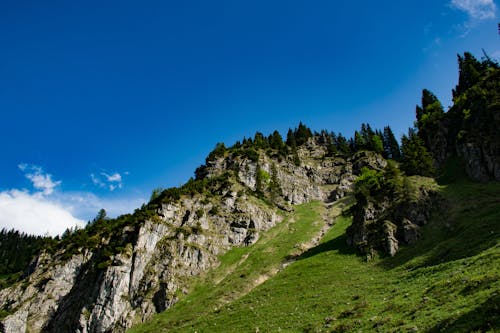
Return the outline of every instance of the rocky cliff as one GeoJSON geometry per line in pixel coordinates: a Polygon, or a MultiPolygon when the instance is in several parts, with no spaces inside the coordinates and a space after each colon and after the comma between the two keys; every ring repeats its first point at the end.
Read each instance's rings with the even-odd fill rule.
{"type": "Polygon", "coordinates": [[[400,189],[391,188],[388,192],[384,186],[368,196],[357,195],[357,202],[352,208],[353,222],[347,231],[347,240],[349,245],[355,247],[369,259],[377,252],[393,256],[397,253],[401,245],[407,245],[415,243],[421,235],[419,229],[429,221],[431,213],[441,203],[437,193],[437,185],[432,179],[418,176],[413,176],[404,179],[400,189]]]}
{"type": "Polygon", "coordinates": [[[147,320],[154,314],[166,310],[177,301],[179,293],[187,292],[190,278],[218,265],[218,256],[234,246],[249,246],[258,240],[260,234],[280,222],[284,214],[296,204],[317,200],[328,202],[335,201],[350,192],[356,175],[363,166],[382,167],[385,162],[380,156],[369,153],[360,153],[349,158],[339,155],[329,156],[325,145],[319,144],[317,138],[312,138],[297,150],[296,154],[300,160],[275,155],[272,151],[258,151],[250,157],[233,151],[227,151],[220,156],[212,156],[201,169],[196,180],[192,180],[179,190],[167,190],[132,215],[87,227],[88,231],[76,232],[68,242],[42,254],[32,263],[30,270],[24,279],[11,287],[0,291],[0,303],[5,315],[0,326],[4,332],[122,332],[135,323],[147,320]]]}
{"type": "Polygon", "coordinates": [[[421,107],[417,105],[417,125],[419,132],[427,147],[432,154],[438,168],[444,167],[451,157],[457,157],[463,162],[466,173],[472,180],[484,182],[492,180],[500,180],[500,116],[500,68],[498,64],[487,57],[480,61],[470,54],[466,52],[463,56],[459,56],[459,81],[453,92],[453,100],[454,104],[447,112],[443,112],[442,106],[434,95],[428,91],[424,90],[421,107]]]}

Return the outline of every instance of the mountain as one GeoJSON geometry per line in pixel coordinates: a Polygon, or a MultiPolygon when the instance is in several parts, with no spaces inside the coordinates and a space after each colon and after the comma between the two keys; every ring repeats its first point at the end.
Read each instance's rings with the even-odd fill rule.
{"type": "Polygon", "coordinates": [[[196,177],[180,187],[153,191],[151,200],[133,213],[110,220],[103,211],[83,229],[67,231],[61,239],[49,239],[18,280],[0,291],[0,331],[12,332],[122,332],[139,323],[149,322],[132,329],[138,332],[175,331],[291,331],[411,330],[460,331],[495,329],[499,327],[498,307],[499,275],[498,228],[500,187],[497,182],[471,183],[461,170],[473,179],[485,182],[496,179],[500,158],[498,132],[498,65],[489,59],[480,61],[467,54],[459,58],[460,80],[454,94],[455,105],[446,113],[433,94],[424,89],[422,105],[417,107],[416,128],[403,138],[401,151],[388,126],[381,132],[364,123],[351,140],[329,131],[314,132],[302,123],[288,133],[285,141],[277,131],[266,137],[260,132],[229,147],[219,143],[195,173],[196,177]],[[430,176],[437,171],[438,182],[430,176]]]}

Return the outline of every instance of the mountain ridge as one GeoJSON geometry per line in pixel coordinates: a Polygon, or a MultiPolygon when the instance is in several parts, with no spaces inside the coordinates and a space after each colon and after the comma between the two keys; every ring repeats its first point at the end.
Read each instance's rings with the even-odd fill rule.
{"type": "MultiPolygon", "coordinates": [[[[441,188],[431,177],[435,167],[446,171],[446,162],[463,159],[467,173],[474,179],[485,182],[496,178],[499,158],[497,132],[491,130],[499,121],[496,105],[499,99],[498,64],[474,59],[466,55],[460,63],[459,84],[454,94],[455,106],[445,114],[438,100],[428,90],[423,92],[422,106],[417,107],[416,127],[403,137],[401,152],[389,126],[379,131],[364,123],[351,140],[329,131],[314,132],[302,123],[287,132],[286,140],[276,131],[266,137],[260,132],[229,147],[219,143],[187,183],[180,187],[154,191],[151,200],[133,213],[110,219],[101,213],[83,229],[67,231],[61,240],[50,239],[22,277],[12,285],[0,291],[1,329],[6,332],[122,332],[136,324],[150,320],[154,315],[175,307],[176,302],[197,294],[193,287],[219,267],[225,267],[227,258],[234,258],[246,250],[249,256],[240,256],[233,264],[235,271],[220,276],[219,283],[239,288],[228,298],[224,295],[232,291],[220,291],[228,302],[237,302],[270,281],[281,278],[281,273],[310,257],[331,240],[331,233],[342,233],[335,237],[351,247],[347,252],[335,241],[336,250],[379,262],[378,257],[401,258],[399,251],[408,252],[405,245],[417,244],[429,226],[449,206],[441,188]],[[233,284],[234,273],[253,259],[254,250],[263,271],[255,276],[246,271],[240,277],[242,283],[233,284]],[[470,132],[471,124],[480,124],[489,121],[479,137],[470,132]],[[467,154],[459,147],[468,147],[480,153],[467,154]],[[290,236],[287,240],[275,231],[280,229],[290,236]],[[339,220],[344,227],[331,231],[339,220]]],[[[345,313],[339,322],[353,329],[361,324],[349,323],[351,315],[345,313]]],[[[209,313],[201,310],[216,321],[218,308],[209,313]]],[[[495,205],[481,194],[486,207],[495,205]]],[[[498,226],[493,225],[492,237],[497,237],[498,226]]],[[[452,175],[458,182],[464,176],[452,175]]],[[[493,213],[488,212],[487,227],[493,213]]],[[[355,313],[362,308],[344,310],[355,313]]],[[[359,272],[362,268],[350,260],[359,272]]],[[[497,193],[493,184],[490,193],[497,193]]],[[[493,289],[497,285],[487,282],[493,289]]],[[[183,302],[180,308],[188,308],[183,302]]]]}

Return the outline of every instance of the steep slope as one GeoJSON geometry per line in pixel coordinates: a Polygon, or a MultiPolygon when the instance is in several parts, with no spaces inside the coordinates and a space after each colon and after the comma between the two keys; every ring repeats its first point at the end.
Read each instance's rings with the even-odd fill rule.
{"type": "Polygon", "coordinates": [[[110,220],[96,221],[83,230],[78,230],[42,253],[31,266],[26,278],[9,288],[0,291],[0,303],[2,307],[2,329],[7,332],[95,332],[122,331],[136,323],[147,320],[154,314],[168,309],[188,290],[190,278],[219,265],[219,256],[234,246],[248,246],[256,242],[266,231],[280,222],[293,205],[318,200],[329,202],[338,199],[351,190],[354,172],[364,166],[377,165],[386,162],[375,154],[349,157],[327,156],[327,146],[318,143],[318,138],[309,138],[293,155],[281,156],[272,150],[235,149],[208,156],[207,165],[197,171],[198,178],[190,181],[180,188],[167,189],[133,214],[110,220]]]}
{"type": "Polygon", "coordinates": [[[461,174],[443,173],[455,182],[439,188],[433,179],[419,176],[432,174],[431,150],[436,166],[464,163],[466,172],[475,180],[497,179],[498,157],[498,64],[488,61],[469,60],[461,62],[460,82],[454,94],[455,106],[445,114],[435,96],[425,90],[421,109],[417,108],[417,129],[412,129],[403,144],[401,164],[382,158],[401,156],[389,126],[381,132],[364,123],[351,139],[325,131],[314,133],[301,123],[287,134],[285,143],[277,131],[267,137],[260,133],[229,148],[219,143],[195,173],[196,177],[180,187],[153,192],[151,200],[133,213],[110,219],[100,216],[83,229],[67,232],[62,239],[45,239],[45,247],[17,282],[0,291],[0,332],[121,332],[160,313],[149,325],[138,327],[138,331],[178,330],[226,331],[229,325],[231,330],[256,331],[260,330],[329,331],[419,329],[489,329],[498,326],[498,200],[498,183],[479,185],[466,182],[461,174]],[[354,253],[355,249],[371,262],[365,263],[354,253]],[[379,258],[388,254],[394,258],[379,258]]]}
{"type": "MultiPolygon", "coordinates": [[[[273,246],[262,238],[256,245],[262,245],[261,253],[253,251],[249,248],[232,250],[225,255],[222,265],[198,282],[194,291],[165,313],[156,316],[150,323],[133,328],[130,332],[225,332],[229,331],[248,332],[337,332],[370,331],[386,332],[401,331],[447,332],[494,331],[500,329],[500,246],[499,210],[500,184],[477,185],[466,181],[442,186],[440,191],[447,203],[446,210],[436,213],[429,223],[421,228],[422,239],[411,246],[405,247],[394,257],[376,258],[367,263],[347,246],[346,230],[352,220],[340,215],[318,245],[304,252],[278,273],[247,293],[238,292],[242,286],[252,285],[256,276],[253,272],[261,267],[257,262],[268,255],[281,262],[286,262],[285,255],[272,253],[273,246]],[[252,259],[254,264],[245,265],[252,259]]],[[[319,218],[316,207],[307,205],[298,208],[293,218],[296,225],[310,224],[311,217],[319,218]]],[[[281,232],[273,242],[285,244],[290,234],[281,232]]]]}

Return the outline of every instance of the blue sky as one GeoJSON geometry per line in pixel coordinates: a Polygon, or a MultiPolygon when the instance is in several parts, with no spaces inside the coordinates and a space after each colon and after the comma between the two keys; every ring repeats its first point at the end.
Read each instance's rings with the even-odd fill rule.
{"type": "Polygon", "coordinates": [[[302,121],[315,130],[328,129],[349,136],[365,121],[377,129],[389,124],[397,135],[402,134],[413,123],[414,110],[423,88],[432,89],[447,107],[457,78],[456,54],[469,50],[480,57],[483,47],[493,58],[500,59],[500,37],[497,32],[498,6],[492,0],[350,1],[109,1],[5,1],[0,2],[0,136],[2,151],[0,167],[0,227],[13,227],[32,233],[60,234],[68,225],[82,225],[104,207],[111,215],[131,212],[147,200],[153,188],[175,186],[185,182],[217,142],[228,144],[259,131],[267,134],[276,129],[284,133],[302,121]]]}

